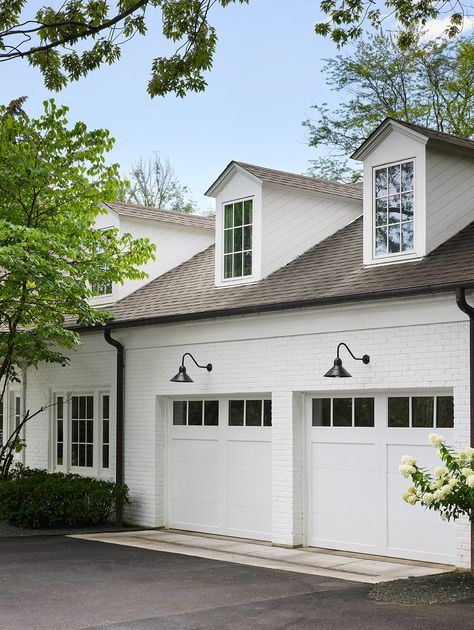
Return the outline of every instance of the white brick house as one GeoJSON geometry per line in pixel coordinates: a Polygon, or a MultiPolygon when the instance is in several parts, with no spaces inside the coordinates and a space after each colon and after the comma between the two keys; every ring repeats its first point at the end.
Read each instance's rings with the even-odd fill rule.
{"type": "MultiPolygon", "coordinates": [[[[406,504],[400,499],[408,483],[397,474],[400,455],[410,452],[429,467],[437,461],[427,435],[436,430],[460,447],[469,444],[469,320],[456,304],[455,289],[474,290],[474,142],[386,119],[354,155],[364,163],[364,187],[324,182],[232,161],[207,192],[216,199],[216,221],[112,203],[99,228],[112,224],[138,235],[145,233],[158,243],[157,263],[149,267],[149,280],[141,286],[107,287],[96,301],[114,314],[110,334],[125,347],[123,470],[133,501],[126,514],[128,522],[267,540],[279,545],[306,545],[468,566],[469,536],[467,523],[444,524],[437,515],[406,504]],[[343,347],[340,355],[352,378],[324,378],[342,341],[359,357],[370,354],[370,364],[353,360],[343,347]],[[191,353],[201,365],[212,363],[212,372],[197,368],[188,356],[184,362],[193,382],[171,382],[185,353],[191,353]]],[[[45,401],[72,396],[72,401],[47,412],[27,426],[25,460],[28,465],[114,478],[116,469],[116,421],[117,399],[116,349],[104,341],[104,330],[83,330],[83,346],[72,355],[70,367],[46,366],[29,370],[22,385],[10,388],[3,424],[13,423],[20,407],[34,409],[45,401]]]]}

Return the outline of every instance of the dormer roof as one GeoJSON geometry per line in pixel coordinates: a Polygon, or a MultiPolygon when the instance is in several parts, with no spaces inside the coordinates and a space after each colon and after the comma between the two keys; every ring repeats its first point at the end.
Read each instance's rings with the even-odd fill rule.
{"type": "Polygon", "coordinates": [[[359,160],[363,160],[370,150],[385,138],[391,129],[395,128],[408,130],[413,135],[426,143],[444,145],[450,145],[462,150],[474,150],[474,140],[471,140],[451,134],[435,130],[419,125],[387,117],[364,141],[351,156],[352,159],[359,160]]]}
{"type": "Polygon", "coordinates": [[[114,212],[119,215],[135,218],[158,221],[202,229],[214,230],[215,225],[215,221],[213,217],[208,217],[187,213],[175,212],[163,209],[128,203],[116,202],[104,202],[103,205],[114,212]]]}
{"type": "Polygon", "coordinates": [[[348,184],[328,181],[307,176],[259,166],[237,161],[231,161],[225,169],[208,189],[205,194],[212,197],[216,196],[218,192],[233,175],[235,172],[244,171],[258,181],[283,186],[289,186],[310,191],[342,196],[347,198],[356,199],[362,199],[362,185],[358,183],[348,184]]]}

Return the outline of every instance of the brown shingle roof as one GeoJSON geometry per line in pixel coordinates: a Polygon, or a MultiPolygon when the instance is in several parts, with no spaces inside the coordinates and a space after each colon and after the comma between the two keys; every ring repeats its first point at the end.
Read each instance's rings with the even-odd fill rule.
{"type": "Polygon", "coordinates": [[[420,261],[380,266],[364,267],[362,260],[362,218],[359,218],[271,275],[255,284],[216,289],[214,285],[214,260],[215,250],[212,246],[108,308],[114,314],[116,322],[130,323],[134,320],[177,320],[189,317],[202,318],[296,307],[345,302],[355,299],[371,299],[430,293],[436,291],[451,290],[455,286],[474,287],[474,222],[420,261]]]}
{"type": "Polygon", "coordinates": [[[160,221],[192,227],[208,229],[214,229],[215,221],[213,217],[207,217],[191,214],[174,212],[162,209],[127,203],[116,202],[116,203],[107,202],[103,204],[120,215],[160,221]]]}
{"type": "Polygon", "coordinates": [[[210,187],[205,194],[209,194],[220,179],[232,168],[236,165],[243,169],[260,180],[268,183],[294,187],[311,191],[332,194],[357,199],[362,199],[362,183],[348,184],[328,181],[298,174],[268,168],[237,161],[232,161],[210,187]]]}

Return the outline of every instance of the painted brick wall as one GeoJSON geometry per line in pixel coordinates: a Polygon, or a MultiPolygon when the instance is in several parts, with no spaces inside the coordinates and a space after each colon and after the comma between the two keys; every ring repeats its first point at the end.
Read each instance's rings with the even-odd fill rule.
{"type": "MultiPolygon", "coordinates": [[[[344,307],[216,321],[117,331],[115,335],[126,346],[126,421],[125,478],[131,489],[134,500],[128,514],[130,522],[150,526],[165,525],[164,503],[165,439],[165,397],[181,394],[200,395],[243,393],[271,394],[273,402],[273,463],[274,481],[272,494],[274,543],[288,545],[301,544],[303,537],[303,392],[327,393],[417,389],[432,390],[448,388],[454,392],[457,446],[466,446],[468,438],[468,325],[450,297],[357,307],[344,307]],[[356,354],[369,353],[372,359],[368,367],[348,359],[353,379],[326,379],[322,376],[332,364],[337,344],[344,340],[356,354]],[[194,382],[186,385],[170,383],[184,351],[192,352],[201,363],[213,362],[213,373],[188,365],[194,382]]],[[[43,367],[28,374],[28,404],[33,408],[48,398],[52,389],[76,390],[109,385],[113,393],[115,355],[99,335],[90,336],[85,347],[74,354],[70,368],[43,367]]],[[[27,463],[31,465],[52,465],[48,455],[48,413],[28,428],[27,463]]],[[[457,527],[457,564],[466,568],[469,557],[469,542],[466,524],[461,522],[457,527]]]]}

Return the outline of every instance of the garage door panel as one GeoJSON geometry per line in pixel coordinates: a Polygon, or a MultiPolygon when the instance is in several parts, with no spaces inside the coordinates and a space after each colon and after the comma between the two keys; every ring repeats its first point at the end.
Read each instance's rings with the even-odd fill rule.
{"type": "Polygon", "coordinates": [[[370,517],[375,517],[378,509],[376,498],[377,476],[376,472],[362,471],[354,471],[349,474],[344,470],[333,471],[321,470],[316,467],[313,471],[312,481],[314,497],[314,514],[321,512],[335,515],[366,515],[370,517]]]}
{"type": "Polygon", "coordinates": [[[172,460],[175,462],[196,462],[213,464],[217,464],[219,460],[219,446],[218,441],[209,439],[205,440],[193,439],[172,439],[172,460]]]}
{"type": "Polygon", "coordinates": [[[271,441],[234,440],[228,441],[228,458],[229,466],[239,465],[240,466],[263,467],[268,466],[268,462],[271,461],[271,441]]]}
{"type": "MultiPolygon", "coordinates": [[[[409,455],[416,458],[420,465],[432,471],[436,467],[442,465],[441,461],[437,455],[437,449],[433,448],[428,442],[428,434],[424,440],[426,444],[395,443],[391,441],[387,446],[388,450],[388,462],[387,467],[390,472],[398,473],[401,457],[404,455],[409,455]]],[[[404,482],[406,486],[406,480],[404,482]]]]}
{"type": "MultiPolygon", "coordinates": [[[[320,471],[324,469],[330,470],[369,471],[373,470],[375,461],[375,451],[373,443],[359,443],[355,440],[358,438],[354,435],[354,442],[349,443],[339,442],[313,442],[312,447],[312,460],[320,471]]],[[[315,436],[313,439],[317,439],[317,432],[314,432],[315,436]]]]}
{"type": "Polygon", "coordinates": [[[271,509],[271,492],[268,491],[271,486],[271,466],[260,466],[256,468],[249,466],[230,466],[228,476],[228,504],[236,506],[245,506],[257,508],[261,506],[267,509],[271,509]]]}
{"type": "Polygon", "coordinates": [[[219,507],[217,502],[206,502],[202,500],[194,501],[189,501],[173,500],[172,505],[173,525],[183,529],[197,530],[204,531],[212,529],[217,529],[219,524],[219,507]]]}
{"type": "Polygon", "coordinates": [[[229,505],[227,513],[229,533],[234,535],[266,540],[271,538],[272,519],[271,506],[267,507],[236,505],[229,505]]]}
{"type": "Polygon", "coordinates": [[[215,464],[188,462],[174,462],[172,468],[172,481],[171,488],[173,499],[192,501],[217,502],[219,493],[219,467],[215,464]]]}
{"type": "Polygon", "coordinates": [[[364,515],[355,516],[351,514],[336,517],[332,514],[317,513],[313,515],[312,521],[314,525],[310,543],[315,546],[324,546],[337,549],[343,547],[346,549],[360,550],[358,548],[373,549],[375,545],[377,524],[376,519],[362,516],[364,515]]]}
{"type": "Polygon", "coordinates": [[[415,554],[425,553],[427,559],[440,562],[449,562],[453,559],[450,550],[454,549],[455,539],[454,528],[450,524],[442,522],[438,515],[432,514],[434,521],[428,523],[418,519],[418,517],[413,518],[409,521],[391,519],[388,537],[388,548],[395,555],[411,558],[415,554]]]}

